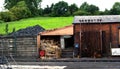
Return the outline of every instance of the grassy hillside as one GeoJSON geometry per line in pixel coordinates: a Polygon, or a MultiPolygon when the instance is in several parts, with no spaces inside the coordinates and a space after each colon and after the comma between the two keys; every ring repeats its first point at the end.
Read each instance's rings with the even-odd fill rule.
{"type": "MultiPolygon", "coordinates": [[[[73,21],[73,17],[35,17],[33,18],[23,19],[18,21],[10,22],[8,22],[9,26],[9,32],[12,32],[12,30],[15,26],[16,31],[17,30],[31,26],[37,25],[37,24],[48,30],[48,29],[52,29],[61,27],[69,25],[71,25],[73,21]]],[[[6,24],[5,23],[1,23],[0,26],[0,34],[5,34],[5,26],[6,24]]]]}

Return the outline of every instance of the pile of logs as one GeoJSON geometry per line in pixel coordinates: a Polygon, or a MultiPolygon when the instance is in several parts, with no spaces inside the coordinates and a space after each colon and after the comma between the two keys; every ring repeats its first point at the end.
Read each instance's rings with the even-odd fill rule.
{"type": "Polygon", "coordinates": [[[41,50],[45,50],[45,58],[60,58],[61,56],[61,50],[59,41],[57,41],[50,39],[42,39],[41,41],[41,45],[40,46],[41,50]]]}

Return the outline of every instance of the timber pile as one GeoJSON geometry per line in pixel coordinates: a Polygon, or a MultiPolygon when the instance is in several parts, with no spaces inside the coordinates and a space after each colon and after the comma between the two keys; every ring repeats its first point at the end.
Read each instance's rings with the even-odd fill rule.
{"type": "Polygon", "coordinates": [[[41,40],[41,47],[40,45],[41,49],[41,50],[45,50],[45,58],[60,58],[61,56],[61,52],[60,43],[57,41],[50,39],[45,39],[41,40]]]}

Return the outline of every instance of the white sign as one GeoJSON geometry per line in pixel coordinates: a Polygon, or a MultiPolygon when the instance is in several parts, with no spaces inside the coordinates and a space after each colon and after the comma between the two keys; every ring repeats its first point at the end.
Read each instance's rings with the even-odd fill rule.
{"type": "Polygon", "coordinates": [[[120,48],[112,48],[111,51],[113,56],[117,56],[120,55],[120,48]]]}

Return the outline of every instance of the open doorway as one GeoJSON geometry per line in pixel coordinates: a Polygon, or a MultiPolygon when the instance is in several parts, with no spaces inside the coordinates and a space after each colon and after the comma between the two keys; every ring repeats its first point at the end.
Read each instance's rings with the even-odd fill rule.
{"type": "Polygon", "coordinates": [[[68,36],[70,37],[64,38],[65,42],[65,49],[73,49],[74,45],[74,41],[73,36],[68,36]]]}
{"type": "Polygon", "coordinates": [[[63,40],[62,38],[61,42],[62,46],[61,44],[62,47],[62,58],[73,58],[73,54],[74,44],[73,36],[62,36],[63,40]]]}

